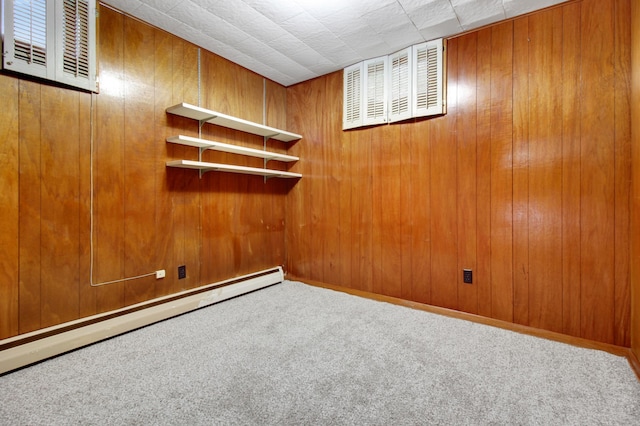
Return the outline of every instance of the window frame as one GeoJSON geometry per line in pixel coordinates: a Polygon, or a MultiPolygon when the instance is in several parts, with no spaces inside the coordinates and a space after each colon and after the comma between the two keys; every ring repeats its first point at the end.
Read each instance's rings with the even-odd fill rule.
{"type": "Polygon", "coordinates": [[[44,0],[46,10],[45,15],[45,65],[24,60],[16,55],[15,42],[15,33],[16,29],[14,21],[16,0],[2,0],[1,9],[1,14],[3,45],[3,52],[2,69],[39,78],[48,80],[83,90],[97,92],[97,44],[96,29],[97,25],[96,10],[96,0],[70,0],[75,2],[82,1],[87,2],[87,30],[81,34],[86,37],[87,59],[87,75],[73,76],[64,70],[65,59],[64,54],[65,45],[64,34],[65,0],[44,0]]]}

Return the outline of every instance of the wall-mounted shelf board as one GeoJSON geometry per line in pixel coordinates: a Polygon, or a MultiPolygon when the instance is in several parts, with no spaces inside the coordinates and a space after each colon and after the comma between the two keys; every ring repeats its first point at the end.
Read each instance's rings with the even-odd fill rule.
{"type": "Polygon", "coordinates": [[[210,141],[198,138],[181,135],[166,138],[167,142],[196,147],[203,149],[209,149],[224,152],[248,156],[262,158],[268,161],[273,160],[284,162],[294,162],[299,160],[299,157],[281,154],[267,151],[244,147],[232,145],[214,141],[210,141]]]}
{"type": "Polygon", "coordinates": [[[263,176],[269,178],[269,177],[284,178],[301,178],[302,174],[276,170],[233,165],[187,160],[174,160],[166,163],[166,167],[173,167],[198,170],[202,172],[213,171],[229,172],[236,173],[263,176]]]}
{"type": "Polygon", "coordinates": [[[182,103],[169,107],[165,112],[193,119],[201,122],[205,122],[245,132],[286,142],[297,140],[303,137],[297,134],[274,128],[213,111],[186,103],[182,103]]]}

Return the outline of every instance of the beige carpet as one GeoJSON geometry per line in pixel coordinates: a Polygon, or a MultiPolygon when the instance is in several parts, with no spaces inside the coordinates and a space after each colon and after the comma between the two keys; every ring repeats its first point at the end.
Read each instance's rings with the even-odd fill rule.
{"type": "Polygon", "coordinates": [[[640,424],[640,385],[625,359],[602,352],[578,348],[472,323],[291,282],[286,282],[123,335],[0,377],[0,425],[115,424],[119,425],[276,424],[364,424],[387,425],[412,424],[585,425],[608,424],[627,425],[640,424]]]}

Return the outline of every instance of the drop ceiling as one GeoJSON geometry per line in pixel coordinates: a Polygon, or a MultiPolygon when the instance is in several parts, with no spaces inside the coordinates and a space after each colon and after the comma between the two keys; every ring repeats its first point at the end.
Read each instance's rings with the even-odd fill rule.
{"type": "Polygon", "coordinates": [[[446,37],[563,2],[567,0],[102,0],[106,4],[180,37],[283,85],[287,86],[335,71],[366,59],[389,54],[408,46],[441,37],[446,37]]]}

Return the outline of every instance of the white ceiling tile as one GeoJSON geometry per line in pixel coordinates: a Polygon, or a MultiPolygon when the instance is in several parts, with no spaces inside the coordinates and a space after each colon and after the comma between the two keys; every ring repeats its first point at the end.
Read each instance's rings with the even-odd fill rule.
{"type": "Polygon", "coordinates": [[[270,42],[289,33],[280,26],[263,15],[261,14],[257,14],[244,30],[248,34],[266,42],[270,42]]]}
{"type": "Polygon", "coordinates": [[[324,56],[325,52],[331,51],[337,46],[344,46],[344,43],[337,37],[327,30],[321,33],[310,34],[301,41],[320,55],[324,56]]]}
{"type": "Polygon", "coordinates": [[[488,20],[492,20],[492,22],[496,22],[505,18],[504,11],[502,4],[502,0],[451,0],[451,2],[463,28],[467,29],[479,26],[479,23],[487,23],[488,20]]]}
{"type": "Polygon", "coordinates": [[[463,25],[463,29],[466,31],[482,27],[483,26],[498,22],[504,20],[504,13],[500,13],[492,16],[487,16],[481,19],[477,19],[472,22],[463,25]]]}
{"type": "Polygon", "coordinates": [[[279,24],[305,11],[304,9],[292,0],[282,0],[278,1],[268,0],[244,0],[244,2],[274,22],[279,24]]]}
{"type": "Polygon", "coordinates": [[[449,0],[436,0],[425,4],[421,7],[412,8],[408,13],[412,21],[418,29],[422,29],[428,26],[435,25],[455,19],[456,21],[458,18],[449,0]]]}
{"type": "Polygon", "coordinates": [[[217,17],[216,20],[209,25],[204,26],[200,29],[204,34],[217,40],[223,43],[231,45],[232,47],[236,44],[250,37],[248,34],[231,24],[217,17]]]}
{"type": "Polygon", "coordinates": [[[201,31],[205,26],[213,25],[221,20],[211,13],[198,5],[192,0],[185,0],[179,7],[173,8],[170,15],[179,20],[186,25],[192,26],[194,28],[201,31]]]}
{"type": "Polygon", "coordinates": [[[402,8],[398,3],[393,3],[372,11],[364,15],[363,19],[370,27],[374,29],[380,34],[387,33],[392,31],[405,25],[413,25],[411,21],[402,8]]]}
{"type": "Polygon", "coordinates": [[[126,13],[132,14],[143,3],[139,0],[110,0],[106,3],[114,8],[126,13]]]}
{"type": "Polygon", "coordinates": [[[173,17],[155,8],[153,8],[143,3],[136,11],[136,17],[146,22],[153,22],[154,25],[169,32],[174,33],[174,30],[178,28],[183,23],[173,17]]]}
{"type": "Polygon", "coordinates": [[[534,2],[527,0],[503,0],[506,17],[510,18],[537,10],[560,3],[567,0],[538,0],[534,2]]]}
{"type": "Polygon", "coordinates": [[[283,54],[256,39],[248,39],[238,44],[237,50],[251,57],[258,56],[262,56],[263,58],[262,62],[266,65],[276,68],[280,67],[295,72],[306,71],[309,69],[297,62],[288,55],[283,54]]]}
{"type": "Polygon", "coordinates": [[[360,60],[364,60],[366,58],[360,56],[350,47],[341,43],[340,45],[335,46],[331,49],[324,52],[326,58],[333,62],[336,66],[336,69],[342,68],[360,60]]]}
{"type": "Polygon", "coordinates": [[[356,1],[334,0],[101,0],[110,6],[172,33],[279,83],[289,85],[340,69],[359,61],[392,53],[399,49],[421,41],[450,36],[463,31],[543,8],[567,0],[364,0],[356,1]]]}
{"type": "Polygon", "coordinates": [[[262,14],[241,0],[226,0],[222,1],[216,0],[199,0],[202,7],[219,18],[239,28],[245,28],[258,16],[262,16],[262,14]]]}
{"type": "Polygon", "coordinates": [[[342,0],[324,0],[320,1],[316,0],[296,0],[296,3],[313,16],[317,18],[323,18],[327,16],[342,12],[349,7],[349,2],[342,0]]]}
{"type": "Polygon", "coordinates": [[[454,19],[449,21],[434,25],[423,28],[420,31],[421,34],[426,41],[434,40],[434,39],[451,36],[462,32],[463,30],[459,23],[457,19],[454,19]]]}
{"type": "Polygon", "coordinates": [[[384,44],[384,41],[378,33],[368,26],[363,27],[359,27],[355,32],[341,34],[343,35],[340,38],[346,45],[351,47],[354,51],[359,52],[363,49],[366,49],[371,46],[382,44],[384,44]]]}
{"type": "Polygon", "coordinates": [[[349,2],[349,7],[355,11],[361,16],[365,15],[374,11],[385,7],[393,4],[397,4],[399,2],[396,0],[362,0],[364,1],[353,2],[349,2]]]}
{"type": "Polygon", "coordinates": [[[184,1],[185,0],[144,0],[145,6],[156,9],[162,12],[166,12],[172,9],[184,1]]]}
{"type": "Polygon", "coordinates": [[[417,29],[412,25],[408,26],[404,26],[396,29],[393,29],[386,34],[384,38],[385,43],[389,46],[392,51],[395,51],[411,45],[425,41],[425,40],[417,29]]]}
{"type": "Polygon", "coordinates": [[[307,12],[304,11],[299,14],[281,23],[282,28],[298,38],[303,39],[310,34],[317,34],[328,30],[315,18],[307,12]]]}

